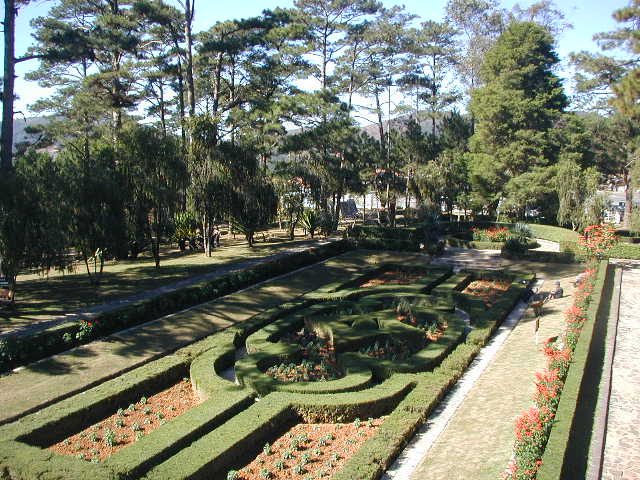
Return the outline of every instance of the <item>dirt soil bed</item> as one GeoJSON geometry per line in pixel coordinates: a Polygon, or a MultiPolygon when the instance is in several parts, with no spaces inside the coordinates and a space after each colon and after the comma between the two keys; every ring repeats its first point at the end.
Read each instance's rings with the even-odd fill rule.
{"type": "Polygon", "coordinates": [[[510,282],[506,281],[492,280],[476,280],[472,282],[464,289],[462,293],[468,294],[480,297],[489,307],[510,287],[510,282]]]}
{"type": "Polygon", "coordinates": [[[387,284],[393,284],[408,285],[413,283],[424,276],[426,274],[419,272],[414,272],[398,270],[391,270],[384,272],[362,284],[360,287],[372,287],[387,284]]]}
{"type": "Polygon", "coordinates": [[[265,445],[263,451],[249,464],[237,472],[229,472],[227,478],[242,480],[262,480],[266,478],[285,480],[303,480],[307,478],[324,478],[328,479],[341,469],[344,464],[361,446],[369,438],[373,435],[384,421],[384,417],[377,419],[370,419],[347,424],[298,424],[270,445],[265,445]]]}
{"type": "Polygon", "coordinates": [[[189,381],[185,379],[171,387],[148,398],[143,397],[136,404],[126,405],[111,416],[60,442],[49,447],[49,449],[59,454],[76,456],[81,459],[95,462],[104,459],[132,443],[142,436],[154,431],[165,423],[178,416],[200,403],[198,397],[194,392],[189,381]]]}

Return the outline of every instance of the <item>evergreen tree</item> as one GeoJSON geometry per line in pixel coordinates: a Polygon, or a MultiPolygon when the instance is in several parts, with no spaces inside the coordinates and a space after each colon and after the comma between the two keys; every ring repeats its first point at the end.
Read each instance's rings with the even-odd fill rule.
{"type": "Polygon", "coordinates": [[[166,136],[163,132],[148,126],[136,125],[123,129],[118,139],[118,151],[119,157],[118,168],[127,182],[129,225],[134,227],[131,237],[134,242],[139,235],[140,226],[150,245],[157,269],[160,265],[160,242],[169,225],[179,199],[179,193],[184,190],[187,182],[186,166],[180,152],[179,142],[172,136],[166,136]]]}
{"type": "Polygon", "coordinates": [[[42,59],[40,68],[30,75],[30,79],[38,79],[44,86],[61,88],[48,104],[41,104],[38,108],[42,111],[45,105],[53,114],[74,120],[79,124],[99,122],[101,113],[109,112],[113,140],[123,124],[123,112],[134,107],[137,101],[133,88],[137,72],[137,55],[144,40],[145,23],[138,10],[132,7],[133,1],[115,0],[88,1],[84,0],[62,0],[51,9],[46,17],[39,17],[31,21],[35,29],[36,45],[32,51],[42,59]],[[81,94],[79,113],[69,108],[67,100],[81,94]],[[92,112],[100,112],[96,117],[88,118],[92,112]]]}
{"type": "Polygon", "coordinates": [[[64,150],[56,157],[56,161],[60,166],[64,180],[63,192],[69,209],[70,221],[69,243],[82,258],[88,275],[92,284],[99,284],[103,271],[104,262],[107,257],[123,257],[126,253],[127,238],[126,234],[124,178],[117,168],[117,157],[113,144],[102,141],[91,142],[88,155],[83,147],[68,142],[64,150]]]}
{"type": "MultiPolygon", "coordinates": [[[[474,91],[471,106],[474,116],[478,121],[477,129],[471,140],[471,150],[474,155],[471,170],[473,184],[489,209],[494,210],[505,193],[505,186],[522,174],[554,164],[557,160],[557,152],[551,137],[551,130],[567,103],[560,80],[552,71],[559,60],[553,49],[553,39],[545,29],[531,22],[513,23],[498,40],[496,44],[487,54],[482,70],[483,87],[474,91]]],[[[535,179],[545,182],[544,175],[536,175],[535,179]]]]}

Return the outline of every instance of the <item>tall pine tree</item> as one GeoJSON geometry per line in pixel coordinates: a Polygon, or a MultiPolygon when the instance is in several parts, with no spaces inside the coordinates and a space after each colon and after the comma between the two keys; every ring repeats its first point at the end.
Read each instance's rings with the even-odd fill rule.
{"type": "MultiPolygon", "coordinates": [[[[490,210],[495,211],[508,183],[528,172],[554,164],[557,160],[557,150],[551,136],[552,127],[568,103],[560,80],[553,72],[553,67],[560,61],[553,48],[553,38],[543,27],[531,22],[513,23],[498,40],[496,44],[487,54],[482,70],[483,87],[474,91],[471,106],[473,114],[477,121],[477,128],[470,145],[473,154],[472,171],[472,182],[490,210]]],[[[539,179],[544,180],[545,175],[535,175],[539,179]]],[[[520,210],[525,206],[517,205],[520,210]]]]}

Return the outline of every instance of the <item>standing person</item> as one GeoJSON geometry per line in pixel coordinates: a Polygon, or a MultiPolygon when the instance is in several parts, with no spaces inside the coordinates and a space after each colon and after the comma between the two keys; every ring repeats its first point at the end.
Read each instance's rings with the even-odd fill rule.
{"type": "Polygon", "coordinates": [[[214,227],[213,236],[213,246],[215,247],[219,247],[220,245],[220,231],[217,225],[214,227]]]}

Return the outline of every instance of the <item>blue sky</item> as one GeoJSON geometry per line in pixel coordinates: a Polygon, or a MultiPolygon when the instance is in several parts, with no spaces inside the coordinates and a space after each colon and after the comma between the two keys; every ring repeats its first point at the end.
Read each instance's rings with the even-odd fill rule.
{"type": "MultiPolygon", "coordinates": [[[[598,47],[591,39],[595,33],[614,29],[616,25],[611,16],[614,10],[628,5],[628,0],[610,0],[606,2],[599,0],[556,0],[556,4],[566,15],[568,21],[574,25],[573,29],[565,31],[558,39],[557,51],[564,62],[571,51],[588,50],[597,51],[598,47]]],[[[264,8],[287,7],[293,6],[293,0],[244,0],[226,1],[210,0],[196,0],[195,31],[205,30],[217,21],[258,15],[264,8]]],[[[16,39],[16,50],[18,55],[24,53],[32,42],[29,22],[33,17],[45,15],[54,2],[37,0],[21,10],[17,18],[16,39]]],[[[16,110],[21,110],[29,117],[27,105],[48,93],[35,83],[23,80],[23,75],[37,66],[35,61],[21,63],[17,72],[16,93],[20,98],[16,105],[16,110]]],[[[442,20],[446,0],[406,0],[402,2],[390,0],[382,0],[384,5],[389,7],[398,4],[404,4],[407,11],[420,16],[420,20],[442,20]]],[[[511,8],[516,2],[525,7],[531,4],[533,0],[522,0],[518,2],[511,0],[502,0],[502,7],[511,8]]],[[[563,69],[560,73],[568,76],[570,71],[563,69]]],[[[176,3],[171,0],[166,0],[170,3],[176,3]]]]}

